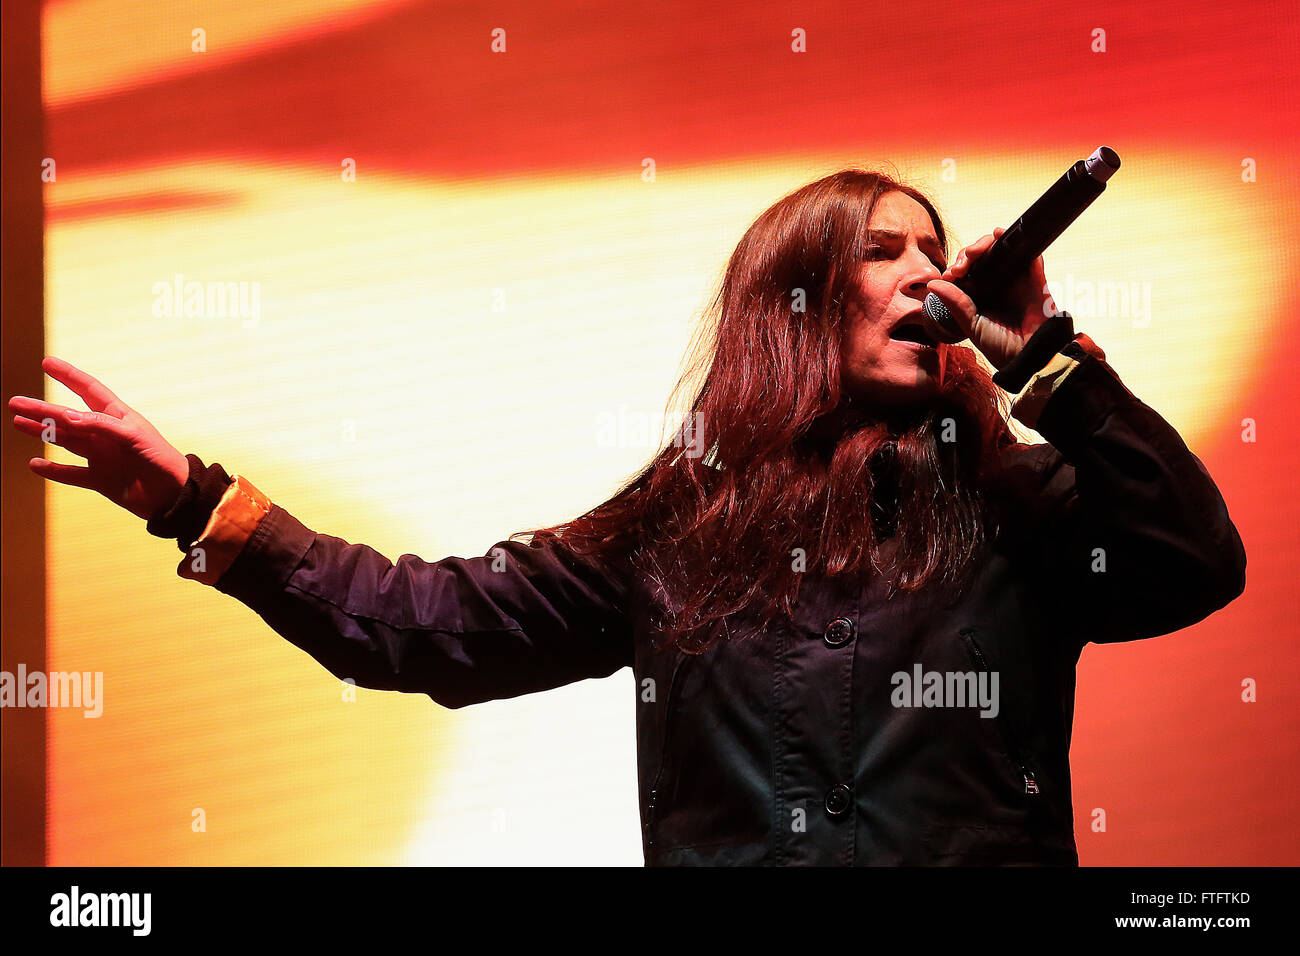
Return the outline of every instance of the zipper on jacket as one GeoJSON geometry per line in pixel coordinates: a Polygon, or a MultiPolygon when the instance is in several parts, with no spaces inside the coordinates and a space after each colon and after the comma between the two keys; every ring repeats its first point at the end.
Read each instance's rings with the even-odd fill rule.
{"type": "Polygon", "coordinates": [[[671,675],[665,705],[664,729],[657,772],[648,795],[645,828],[645,844],[647,849],[655,845],[653,828],[655,821],[658,798],[658,792],[663,776],[669,750],[669,741],[672,724],[673,712],[672,707],[674,690],[677,683],[678,675],[685,662],[684,658],[679,656],[671,675]]]}
{"type": "MultiPolygon", "coordinates": [[[[1007,730],[1006,721],[999,716],[993,719],[998,723],[1008,750],[1008,755],[1016,766],[1020,776],[1024,794],[1035,795],[1041,793],[1036,778],[1036,773],[1023,757],[1012,736],[1007,730]]],[[[969,642],[971,653],[979,667],[987,674],[992,673],[988,662],[974,636],[974,628],[962,628],[959,634],[969,642]]]]}

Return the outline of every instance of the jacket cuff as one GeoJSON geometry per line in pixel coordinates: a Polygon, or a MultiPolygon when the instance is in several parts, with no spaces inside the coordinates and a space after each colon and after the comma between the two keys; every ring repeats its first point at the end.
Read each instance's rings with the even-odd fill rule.
{"type": "Polygon", "coordinates": [[[192,543],[177,569],[179,576],[214,586],[238,556],[272,507],[270,500],[244,477],[236,475],[211,513],[210,517],[199,538],[192,543]]]}
{"type": "Polygon", "coordinates": [[[310,549],[317,535],[282,507],[272,504],[268,513],[260,522],[233,562],[216,584],[218,590],[256,608],[264,601],[273,600],[283,589],[310,549]]]}
{"type": "Polygon", "coordinates": [[[1039,430],[1038,425],[1047,403],[1070,374],[1075,371],[1082,362],[1090,356],[1104,361],[1104,351],[1084,333],[1078,333],[1033,376],[1019,397],[1013,402],[1011,412],[1016,419],[1031,429],[1039,430]]]}
{"type": "Polygon", "coordinates": [[[158,537],[176,539],[179,550],[187,552],[191,543],[200,536],[212,512],[233,480],[217,462],[207,467],[196,455],[188,454],[189,475],[176,500],[166,509],[152,516],[146,524],[146,531],[158,537]]]}
{"type": "Polygon", "coordinates": [[[1013,394],[1021,391],[1034,374],[1043,369],[1053,356],[1074,337],[1073,318],[1068,312],[1062,311],[1048,318],[1025,342],[1017,354],[1002,368],[992,376],[993,383],[1013,394]]]}
{"type": "Polygon", "coordinates": [[[1075,364],[1051,390],[1050,397],[1041,404],[1034,428],[1071,463],[1080,459],[1093,436],[1118,406],[1139,401],[1105,361],[1092,352],[1082,350],[1073,355],[1064,356],[1075,364]]]}

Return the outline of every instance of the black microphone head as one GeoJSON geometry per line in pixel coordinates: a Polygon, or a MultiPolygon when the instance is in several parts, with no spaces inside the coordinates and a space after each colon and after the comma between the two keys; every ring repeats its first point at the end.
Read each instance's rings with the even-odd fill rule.
{"type": "Polygon", "coordinates": [[[939,342],[951,344],[961,341],[967,337],[953,318],[945,304],[933,293],[928,293],[923,302],[923,311],[929,320],[927,332],[939,342]]]}

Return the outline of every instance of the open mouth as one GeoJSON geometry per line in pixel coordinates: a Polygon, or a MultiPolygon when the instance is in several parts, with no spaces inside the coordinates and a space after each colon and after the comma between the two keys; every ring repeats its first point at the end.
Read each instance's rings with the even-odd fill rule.
{"type": "Polygon", "coordinates": [[[898,341],[907,342],[933,347],[937,345],[936,341],[927,334],[923,325],[918,320],[903,323],[893,329],[890,334],[891,339],[898,341]]]}

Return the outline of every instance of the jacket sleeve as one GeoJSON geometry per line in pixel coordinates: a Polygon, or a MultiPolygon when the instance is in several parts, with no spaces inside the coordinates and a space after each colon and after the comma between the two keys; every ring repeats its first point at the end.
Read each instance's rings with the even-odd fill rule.
{"type": "Polygon", "coordinates": [[[630,628],[624,606],[628,577],[622,561],[580,558],[553,537],[496,543],[484,556],[426,561],[407,553],[393,563],[372,548],[310,530],[241,477],[236,475],[199,538],[187,551],[177,573],[212,585],[252,608],[280,635],[312,656],[334,675],[368,688],[423,693],[449,709],[544,690],[586,678],[605,677],[632,661],[630,628]]]}
{"type": "Polygon", "coordinates": [[[1013,413],[1049,441],[1039,454],[1036,540],[1043,587],[1064,628],[1081,644],[1122,642],[1162,635],[1190,626],[1231,602],[1244,591],[1246,560],[1243,544],[1213,479],[1170,424],[1126,388],[1090,339],[1087,348],[1067,347],[1044,368],[1013,407],[1013,413]]]}

